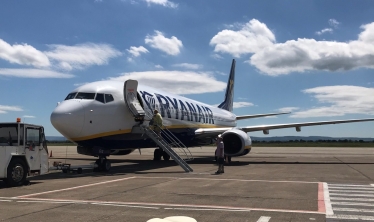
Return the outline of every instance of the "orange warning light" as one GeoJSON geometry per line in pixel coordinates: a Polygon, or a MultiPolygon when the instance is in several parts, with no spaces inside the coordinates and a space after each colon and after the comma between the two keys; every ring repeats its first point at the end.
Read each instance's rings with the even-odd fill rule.
{"type": "Polygon", "coordinates": [[[17,118],[17,123],[21,122],[21,118],[17,118]]]}

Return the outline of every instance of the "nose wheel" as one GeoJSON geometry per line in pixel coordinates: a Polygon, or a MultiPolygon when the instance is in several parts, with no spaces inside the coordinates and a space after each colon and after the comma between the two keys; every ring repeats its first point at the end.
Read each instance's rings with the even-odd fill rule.
{"type": "Polygon", "coordinates": [[[108,172],[111,168],[111,163],[105,156],[103,157],[99,157],[99,159],[95,161],[95,166],[93,170],[95,172],[108,172]]]}

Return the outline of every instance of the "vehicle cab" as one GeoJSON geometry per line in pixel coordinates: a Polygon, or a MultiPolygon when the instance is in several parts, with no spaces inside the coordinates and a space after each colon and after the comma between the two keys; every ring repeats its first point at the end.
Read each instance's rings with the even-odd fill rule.
{"type": "Polygon", "coordinates": [[[9,186],[18,186],[24,184],[27,176],[36,173],[40,175],[48,172],[48,151],[43,127],[41,126],[31,124],[21,123],[20,118],[17,118],[17,122],[11,123],[0,123],[0,180],[4,180],[9,186]]]}

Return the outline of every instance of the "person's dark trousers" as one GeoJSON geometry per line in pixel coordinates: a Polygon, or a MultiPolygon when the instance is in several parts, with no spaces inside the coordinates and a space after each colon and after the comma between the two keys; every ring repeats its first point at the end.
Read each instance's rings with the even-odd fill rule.
{"type": "Polygon", "coordinates": [[[218,174],[224,173],[224,158],[220,157],[218,159],[218,167],[219,165],[218,169],[219,170],[215,173],[218,174]]]}

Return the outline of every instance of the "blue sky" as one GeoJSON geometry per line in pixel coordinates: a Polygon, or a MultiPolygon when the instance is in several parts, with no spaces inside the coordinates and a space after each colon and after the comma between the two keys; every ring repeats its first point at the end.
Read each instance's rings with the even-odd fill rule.
{"type": "MultiPolygon", "coordinates": [[[[210,104],[218,104],[222,101],[232,59],[236,58],[235,106],[234,113],[238,115],[267,113],[282,111],[292,111],[291,115],[240,121],[239,126],[279,123],[303,122],[374,117],[374,1],[278,1],[274,0],[260,1],[237,0],[233,1],[211,1],[191,0],[187,1],[149,0],[107,0],[55,1],[39,0],[31,1],[22,0],[18,1],[2,1],[0,9],[0,94],[0,122],[11,122],[21,116],[25,122],[44,125],[48,136],[60,135],[49,122],[50,114],[58,102],[63,100],[69,92],[81,84],[99,80],[136,78],[142,83],[210,104]]],[[[325,126],[305,127],[298,133],[293,129],[271,130],[269,136],[299,135],[304,136],[315,135],[341,137],[347,136],[374,137],[374,122],[325,126]]],[[[263,136],[260,131],[249,135],[263,136]]]]}

